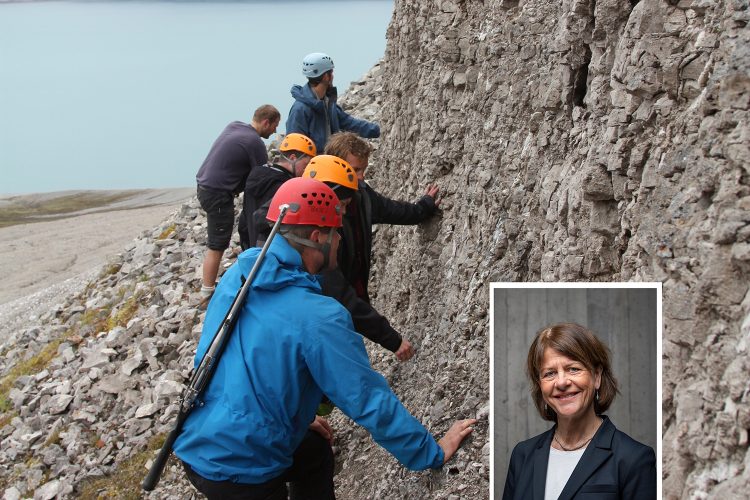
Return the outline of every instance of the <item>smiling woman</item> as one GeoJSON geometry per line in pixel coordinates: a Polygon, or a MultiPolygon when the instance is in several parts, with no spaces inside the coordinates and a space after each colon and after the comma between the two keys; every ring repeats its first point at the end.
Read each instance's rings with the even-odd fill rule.
{"type": "Polygon", "coordinates": [[[491,482],[495,498],[500,498],[505,487],[505,499],[652,498],[660,493],[660,461],[657,454],[655,474],[653,457],[660,441],[660,371],[660,283],[494,283],[492,287],[491,317],[493,457],[491,482]],[[619,476],[620,471],[635,471],[636,483],[619,476]],[[592,467],[609,476],[601,478],[592,467]]]}
{"type": "Polygon", "coordinates": [[[603,412],[608,409],[617,392],[617,383],[612,373],[608,349],[591,331],[576,323],[560,323],[543,328],[533,340],[527,356],[527,373],[531,384],[532,398],[542,418],[557,422],[553,428],[516,446],[512,453],[503,496],[503,500],[577,498],[597,498],[656,499],[656,461],[653,449],[636,441],[617,429],[603,412]]]}
{"type": "Polygon", "coordinates": [[[574,423],[601,413],[608,409],[617,394],[617,382],[611,371],[609,352],[607,348],[592,332],[575,323],[563,323],[544,328],[532,342],[527,361],[527,370],[532,383],[532,397],[543,419],[559,422],[574,423]]]}

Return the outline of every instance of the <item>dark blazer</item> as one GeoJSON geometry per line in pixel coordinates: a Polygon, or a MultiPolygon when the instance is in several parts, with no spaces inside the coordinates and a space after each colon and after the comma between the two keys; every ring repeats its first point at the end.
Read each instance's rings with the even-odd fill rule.
{"type": "MultiPolygon", "coordinates": [[[[636,441],[617,429],[605,415],[603,422],[585,451],[560,495],[559,500],[608,499],[630,499],[645,500],[656,499],[656,457],[653,449],[636,441]]],[[[556,426],[546,432],[516,445],[512,453],[502,500],[543,500],[545,487],[550,446],[556,426]]]]}

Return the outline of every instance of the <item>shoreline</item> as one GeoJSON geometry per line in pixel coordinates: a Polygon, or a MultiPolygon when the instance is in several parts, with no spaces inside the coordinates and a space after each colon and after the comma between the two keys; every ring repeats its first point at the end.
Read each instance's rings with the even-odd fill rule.
{"type": "Polygon", "coordinates": [[[16,225],[56,220],[88,214],[120,210],[127,210],[180,203],[194,195],[194,188],[187,188],[107,190],[69,190],[39,193],[0,195],[0,229],[16,225]]]}
{"type": "MultiPolygon", "coordinates": [[[[3,286],[0,290],[0,338],[21,322],[28,321],[63,301],[65,297],[82,289],[110,258],[123,251],[127,244],[142,233],[155,227],[194,196],[194,188],[139,190],[136,194],[112,203],[61,214],[56,219],[22,223],[0,228],[0,269],[3,275],[3,286]]],[[[19,196],[31,202],[43,204],[59,196],[60,192],[19,196]]],[[[63,192],[65,196],[89,191],[63,192]]],[[[9,197],[0,197],[4,201],[9,197]]]]}

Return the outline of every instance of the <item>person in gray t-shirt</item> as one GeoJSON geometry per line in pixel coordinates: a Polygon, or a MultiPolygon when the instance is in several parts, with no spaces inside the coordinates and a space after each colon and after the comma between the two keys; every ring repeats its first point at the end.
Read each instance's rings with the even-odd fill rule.
{"type": "Polygon", "coordinates": [[[280,120],[280,112],[273,105],[263,105],[256,110],[249,125],[238,121],[230,123],[216,140],[196,175],[198,199],[207,216],[207,250],[204,258],[201,293],[202,297],[201,306],[205,306],[213,293],[223,252],[229,247],[234,221],[234,198],[243,190],[247,177],[253,167],[265,164],[268,160],[266,147],[262,140],[275,132],[280,120]]]}

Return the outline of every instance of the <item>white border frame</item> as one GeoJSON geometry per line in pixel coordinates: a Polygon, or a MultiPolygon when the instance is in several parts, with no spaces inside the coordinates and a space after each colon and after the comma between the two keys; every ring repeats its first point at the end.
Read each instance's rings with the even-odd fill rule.
{"type": "MultiPolygon", "coordinates": [[[[653,289],[657,290],[657,388],[656,392],[657,424],[656,458],[657,478],[657,498],[662,498],[662,442],[663,436],[662,427],[662,384],[663,376],[662,372],[663,340],[662,293],[662,282],[512,282],[490,282],[489,304],[490,340],[489,345],[490,365],[490,423],[489,428],[491,448],[490,453],[490,500],[495,498],[494,471],[494,454],[495,450],[494,435],[494,398],[495,394],[494,385],[494,289],[546,289],[550,288],[567,289],[612,288],[653,289]]],[[[502,489],[497,492],[502,495],[502,489]]]]}

